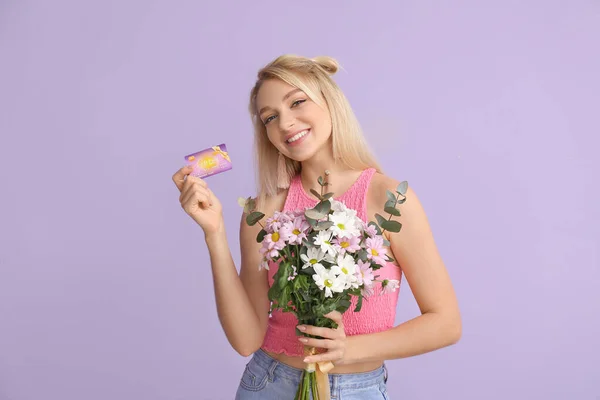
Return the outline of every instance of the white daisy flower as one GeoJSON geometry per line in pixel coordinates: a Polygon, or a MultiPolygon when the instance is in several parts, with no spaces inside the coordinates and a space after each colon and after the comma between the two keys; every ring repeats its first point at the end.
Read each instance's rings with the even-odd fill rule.
{"type": "Polygon", "coordinates": [[[320,289],[325,291],[325,297],[332,297],[334,292],[339,293],[343,292],[345,285],[345,278],[342,276],[338,276],[332,271],[327,269],[320,265],[314,267],[315,273],[312,277],[316,284],[320,289]]]}
{"type": "Polygon", "coordinates": [[[328,230],[318,231],[318,235],[314,238],[314,242],[315,246],[319,247],[321,251],[333,257],[337,256],[337,252],[333,245],[331,241],[332,239],[332,233],[328,230]]]}
{"type": "Polygon", "coordinates": [[[333,258],[327,254],[319,248],[315,247],[308,247],[307,254],[301,254],[300,258],[304,263],[301,269],[304,269],[318,265],[322,266],[321,262],[324,261],[331,263],[334,262],[333,258]]]}
{"type": "Polygon", "coordinates": [[[357,225],[355,218],[351,216],[344,212],[336,213],[329,216],[329,221],[333,222],[333,226],[331,226],[328,230],[332,232],[339,237],[352,237],[360,235],[360,231],[357,225]]]}
{"type": "Polygon", "coordinates": [[[359,287],[358,279],[356,275],[356,264],[353,257],[348,254],[343,255],[339,255],[336,260],[336,265],[331,266],[331,271],[343,278],[345,283],[344,289],[355,288],[359,287]]]}

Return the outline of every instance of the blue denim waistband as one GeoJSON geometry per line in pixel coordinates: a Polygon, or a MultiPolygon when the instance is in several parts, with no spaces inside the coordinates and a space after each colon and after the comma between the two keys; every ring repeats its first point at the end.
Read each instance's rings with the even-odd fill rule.
{"type": "MultiPolygon", "coordinates": [[[[328,374],[332,393],[339,389],[356,389],[374,386],[387,381],[387,369],[384,363],[382,366],[372,371],[358,373],[340,374],[328,374]]],[[[253,356],[253,362],[266,370],[271,379],[276,376],[290,380],[299,383],[303,370],[285,364],[273,358],[260,348],[253,356]]]]}

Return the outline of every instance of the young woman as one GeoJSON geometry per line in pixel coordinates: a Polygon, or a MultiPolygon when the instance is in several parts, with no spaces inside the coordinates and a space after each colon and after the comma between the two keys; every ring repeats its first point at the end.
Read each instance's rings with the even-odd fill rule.
{"type": "MultiPolygon", "coordinates": [[[[180,205],[203,229],[211,260],[219,319],[230,343],[239,354],[252,357],[242,376],[236,399],[293,399],[305,362],[332,361],[335,367],[329,374],[331,397],[363,400],[387,398],[386,388],[387,374],[384,361],[418,355],[456,343],[461,335],[461,323],[458,305],[449,276],[436,247],[425,212],[414,191],[408,188],[406,202],[400,206],[402,229],[399,233],[384,233],[390,244],[389,252],[396,262],[390,262],[376,272],[383,278],[399,281],[403,273],[419,306],[422,315],[394,327],[398,291],[382,293],[378,291],[364,302],[361,312],[354,313],[352,307],[342,315],[335,311],[327,316],[339,324],[337,329],[301,326],[304,332],[324,337],[303,342],[295,334],[296,320],[294,314],[275,312],[269,317],[268,291],[278,265],[260,269],[262,256],[256,238],[261,226],[248,226],[243,215],[240,225],[241,266],[239,275],[232,259],[219,200],[203,180],[189,176],[192,168],[182,168],[174,174],[173,180],[180,191],[180,205]],[[325,349],[322,353],[305,358],[302,350],[305,345],[325,349]]],[[[283,210],[303,209],[318,202],[309,189],[320,191],[316,178],[326,174],[330,185],[327,191],[351,208],[366,222],[375,220],[375,213],[385,215],[386,189],[394,193],[400,181],[384,174],[370,152],[348,101],[331,77],[338,69],[338,63],[327,56],[311,59],[287,55],[279,57],[260,70],[250,97],[250,112],[253,120],[258,168],[257,209],[269,217],[283,210]]]]}

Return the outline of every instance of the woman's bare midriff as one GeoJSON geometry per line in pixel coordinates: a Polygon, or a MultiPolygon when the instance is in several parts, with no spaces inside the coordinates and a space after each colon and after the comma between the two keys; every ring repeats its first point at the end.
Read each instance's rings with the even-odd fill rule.
{"type": "MultiPolygon", "coordinates": [[[[380,361],[360,363],[336,366],[327,373],[331,374],[344,374],[370,372],[379,368],[384,364],[380,361]]],[[[266,353],[271,357],[284,364],[299,369],[303,369],[307,366],[303,361],[304,357],[293,356],[289,356],[283,353],[275,353],[262,349],[266,353]]]]}

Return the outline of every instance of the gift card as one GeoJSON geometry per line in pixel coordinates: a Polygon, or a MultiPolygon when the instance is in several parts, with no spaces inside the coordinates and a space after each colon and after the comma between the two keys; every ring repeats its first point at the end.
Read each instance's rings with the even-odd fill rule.
{"type": "Polygon", "coordinates": [[[232,169],[232,164],[225,144],[222,144],[185,156],[186,165],[193,166],[193,170],[189,175],[203,178],[217,174],[232,169]]]}

